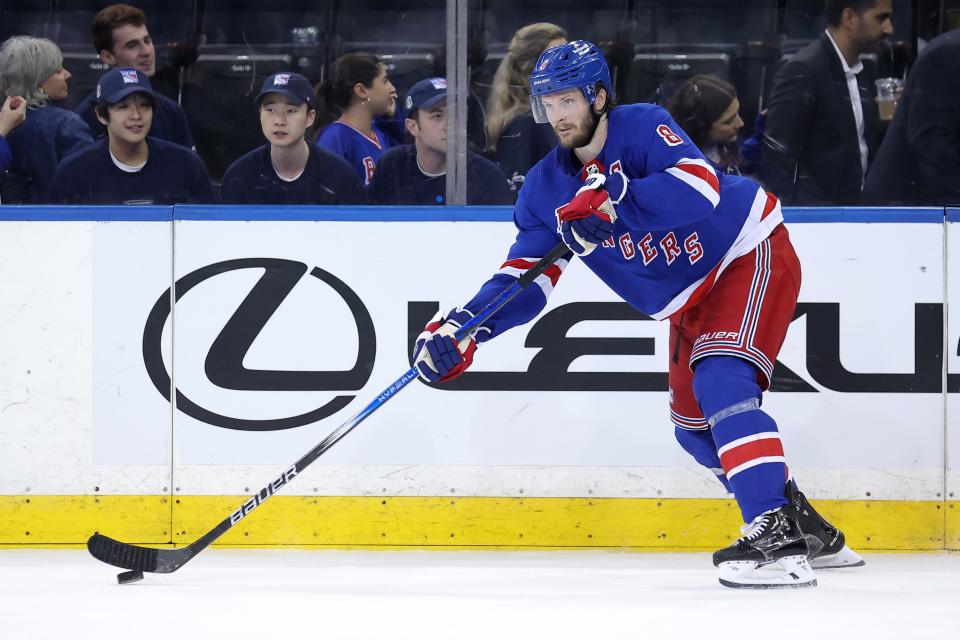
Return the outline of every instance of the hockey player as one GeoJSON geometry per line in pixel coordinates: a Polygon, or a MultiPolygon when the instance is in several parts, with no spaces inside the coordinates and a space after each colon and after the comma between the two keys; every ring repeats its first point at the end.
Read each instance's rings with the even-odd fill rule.
{"type": "Polygon", "coordinates": [[[317,141],[318,145],[344,158],[357,172],[362,184],[369,188],[379,158],[390,146],[388,138],[374,123],[374,119],[381,116],[393,117],[396,111],[397,92],[387,75],[385,67],[377,57],[371,54],[358,52],[345,54],[331,64],[328,79],[317,87],[315,106],[317,110],[316,126],[324,128],[317,141]]]}
{"type": "Polygon", "coordinates": [[[769,386],[774,363],[792,317],[800,285],[800,264],[792,247],[777,198],[746,178],[718,175],[665,110],[650,104],[614,106],[608,65],[595,45],[577,40],[545,50],[530,76],[532,110],[537,120],[551,123],[560,144],[528,173],[513,214],[519,234],[499,271],[464,305],[432,320],[415,343],[413,360],[425,380],[442,382],[462,373],[472,361],[477,345],[537,316],[568,261],[559,260],[509,304],[458,344],[451,337],[463,323],[552,249],[559,239],[624,300],[655,319],[669,319],[671,326],[669,374],[671,415],[680,445],[717,476],[736,497],[744,520],[743,537],[714,555],[722,585],[752,588],[816,586],[812,564],[839,566],[863,562],[844,542],[843,534],[820,517],[790,481],[775,421],[760,408],[761,392],[769,386]]]}

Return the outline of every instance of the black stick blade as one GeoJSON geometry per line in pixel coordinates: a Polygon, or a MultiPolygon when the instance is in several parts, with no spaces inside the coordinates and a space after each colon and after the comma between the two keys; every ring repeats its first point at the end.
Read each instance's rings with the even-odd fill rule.
{"type": "Polygon", "coordinates": [[[113,566],[141,572],[157,572],[159,550],[123,543],[103,535],[96,533],[89,538],[87,545],[89,552],[97,559],[113,566]]]}

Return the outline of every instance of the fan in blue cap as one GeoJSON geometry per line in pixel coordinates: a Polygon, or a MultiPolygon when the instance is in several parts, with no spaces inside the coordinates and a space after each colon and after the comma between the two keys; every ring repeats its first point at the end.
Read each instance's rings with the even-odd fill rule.
{"type": "Polygon", "coordinates": [[[155,104],[156,96],[149,79],[143,72],[134,68],[115,68],[104,73],[98,81],[95,92],[98,103],[115,104],[134,93],[141,93],[150,97],[155,104]]]}
{"type": "Polygon", "coordinates": [[[221,197],[224,203],[243,204],[315,204],[324,205],[365,203],[366,194],[355,172],[342,157],[306,141],[305,134],[315,122],[317,114],[314,104],[314,90],[307,78],[295,72],[278,72],[266,78],[256,99],[261,130],[268,143],[247,153],[233,162],[226,170],[222,184],[221,197]]]}
{"type": "MultiPolygon", "coordinates": [[[[418,81],[408,91],[402,104],[405,112],[404,126],[414,142],[389,149],[380,159],[369,192],[374,203],[400,205],[438,205],[446,203],[447,147],[447,80],[442,77],[432,77],[418,81]]],[[[514,199],[510,184],[499,168],[489,160],[467,150],[466,157],[466,204],[478,205],[512,204],[514,199]]]]}
{"type": "Polygon", "coordinates": [[[258,106],[268,94],[273,93],[281,95],[290,100],[296,105],[307,104],[311,110],[314,105],[314,90],[308,79],[301,74],[290,72],[278,72],[266,78],[256,99],[258,106]]]}
{"type": "Polygon", "coordinates": [[[107,135],[89,147],[64,159],[58,166],[48,195],[51,202],[69,204],[152,204],[205,203],[214,201],[212,186],[203,162],[194,151],[178,144],[150,136],[158,100],[148,77],[140,70],[128,67],[111,69],[102,75],[97,84],[95,114],[98,121],[106,127],[107,135]]]}

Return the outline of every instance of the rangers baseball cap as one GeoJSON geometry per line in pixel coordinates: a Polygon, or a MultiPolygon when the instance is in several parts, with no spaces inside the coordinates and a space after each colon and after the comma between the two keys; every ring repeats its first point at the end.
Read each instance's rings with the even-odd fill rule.
{"type": "Polygon", "coordinates": [[[144,93],[156,99],[156,95],[149,79],[145,74],[134,68],[125,67],[112,69],[103,74],[98,81],[96,89],[96,96],[98,100],[102,100],[112,105],[122,100],[132,93],[144,93]]]}
{"type": "Polygon", "coordinates": [[[254,101],[259,105],[263,98],[270,93],[276,93],[282,95],[297,105],[306,103],[311,109],[314,104],[314,93],[312,85],[306,77],[300,74],[291,72],[280,72],[267,77],[263,84],[260,92],[254,101]]]}
{"type": "Polygon", "coordinates": [[[431,107],[442,99],[446,98],[447,86],[446,78],[438,77],[424,79],[416,83],[409,89],[404,102],[404,106],[408,116],[414,109],[425,109],[431,107]]]}

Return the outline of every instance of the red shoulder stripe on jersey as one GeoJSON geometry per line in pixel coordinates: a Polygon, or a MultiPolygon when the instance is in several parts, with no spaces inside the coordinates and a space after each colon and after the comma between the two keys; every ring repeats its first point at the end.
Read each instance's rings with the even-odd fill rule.
{"type": "Polygon", "coordinates": [[[684,162],[682,161],[677,163],[676,168],[692,175],[706,182],[715,192],[719,193],[720,186],[715,171],[699,164],[695,164],[691,162],[684,162]]]}

